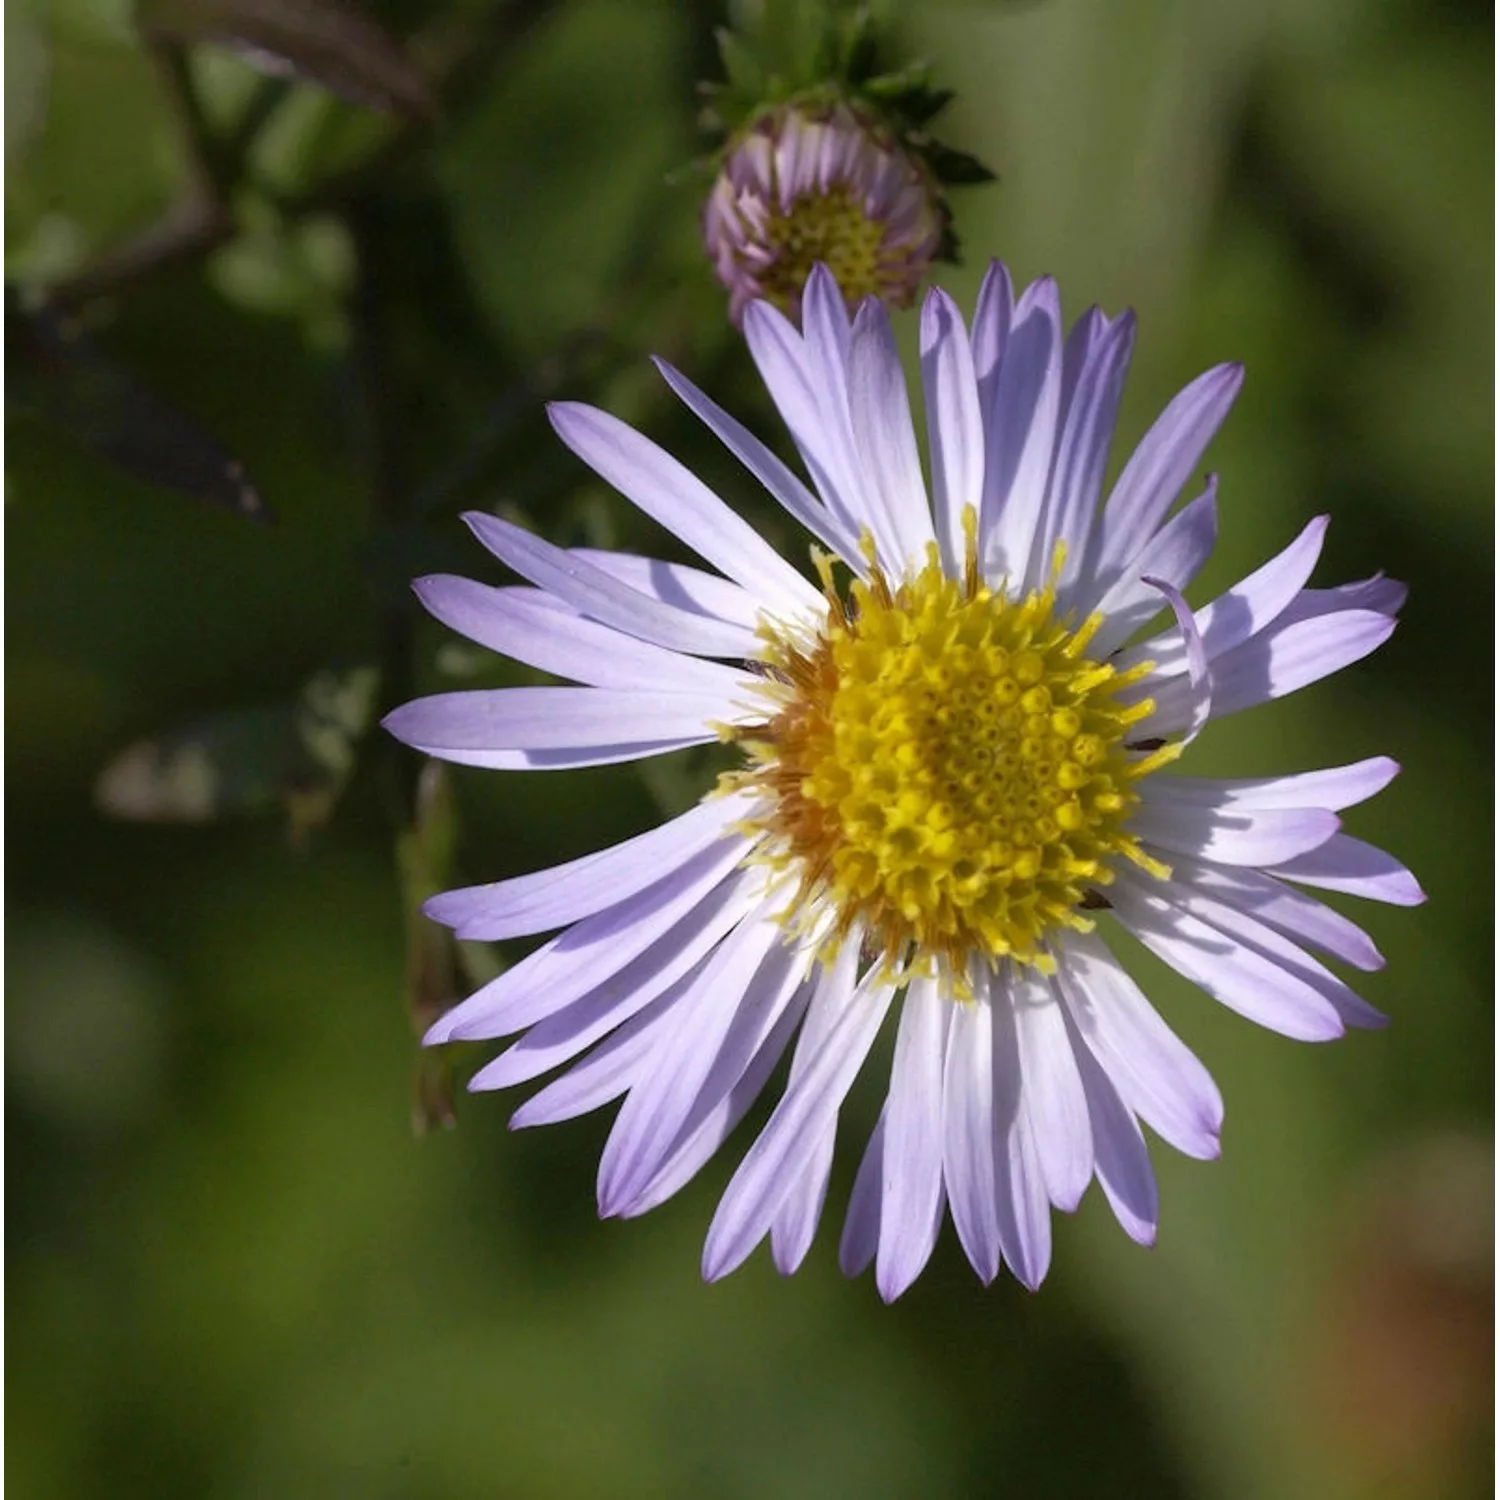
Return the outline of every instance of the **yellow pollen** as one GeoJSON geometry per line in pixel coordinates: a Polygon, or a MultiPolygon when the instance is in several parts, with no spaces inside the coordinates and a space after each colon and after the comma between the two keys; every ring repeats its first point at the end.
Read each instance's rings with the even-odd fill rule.
{"type": "Polygon", "coordinates": [[[823,193],[811,193],[798,197],[784,210],[773,207],[763,230],[764,242],[776,253],[773,263],[758,274],[764,294],[786,311],[799,296],[816,262],[826,263],[846,299],[852,304],[869,295],[900,303],[910,299],[902,262],[888,265],[882,253],[887,231],[883,221],[867,216],[861,202],[847,186],[835,186],[823,193]]]}
{"type": "Polygon", "coordinates": [[[1057,928],[1090,929],[1089,911],[1109,904],[1101,892],[1121,859],[1156,876],[1166,873],[1128,831],[1142,776],[1175,759],[1176,746],[1141,755],[1128,749],[1125,735],[1143,713],[1116,701],[1120,688],[1139,679],[1082,654],[1100,621],[1055,618],[1053,585],[1014,601],[983,583],[971,557],[960,579],[947,577],[932,554],[920,571],[894,587],[877,566],[840,598],[827,559],[817,559],[830,609],[817,636],[796,639],[766,628],[764,692],[772,702],[764,723],[735,732],[749,756],[748,767],[727,780],[766,793],[758,856],[798,883],[784,920],[837,941],[858,922],[893,973],[943,972],[961,992],[974,957],[994,965],[1004,958],[1050,968],[1043,940],[1057,928]]]}

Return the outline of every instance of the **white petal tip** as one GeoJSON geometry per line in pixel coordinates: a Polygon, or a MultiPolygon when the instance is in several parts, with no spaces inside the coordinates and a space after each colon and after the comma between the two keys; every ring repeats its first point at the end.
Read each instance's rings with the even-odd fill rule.
{"type": "Polygon", "coordinates": [[[993,1284],[999,1273],[999,1264],[986,1268],[976,1265],[971,1259],[970,1263],[982,1285],[987,1287],[993,1284]]]}
{"type": "Polygon", "coordinates": [[[883,1265],[877,1254],[875,1277],[877,1290],[883,1302],[889,1305],[901,1296],[914,1284],[925,1268],[931,1250],[914,1260],[894,1258],[883,1265]]]}
{"type": "Polygon", "coordinates": [[[1075,1192],[1071,1188],[1051,1200],[1054,1208],[1060,1212],[1070,1214],[1075,1213],[1079,1207],[1087,1187],[1086,1182],[1084,1188],[1080,1188],[1075,1192]]]}
{"type": "Polygon", "coordinates": [[[446,898],[451,893],[445,892],[430,897],[423,901],[421,908],[424,917],[439,924],[452,927],[455,923],[444,920],[440,913],[448,908],[446,898]]]}
{"type": "Polygon", "coordinates": [[[790,1277],[799,1270],[805,1257],[805,1249],[795,1248],[790,1251],[784,1251],[773,1247],[772,1258],[776,1271],[784,1277],[790,1277]]]}
{"type": "Polygon", "coordinates": [[[846,1278],[853,1279],[863,1274],[868,1268],[873,1257],[868,1254],[859,1255],[846,1251],[841,1245],[838,1259],[839,1269],[846,1278]]]}
{"type": "Polygon", "coordinates": [[[819,260],[814,265],[807,279],[806,288],[820,287],[825,293],[840,294],[837,280],[830,268],[824,261],[819,260]]]}
{"type": "Polygon", "coordinates": [[[706,1283],[712,1284],[722,1279],[736,1269],[740,1261],[731,1261],[719,1251],[706,1248],[701,1263],[700,1269],[702,1280],[706,1283]]]}

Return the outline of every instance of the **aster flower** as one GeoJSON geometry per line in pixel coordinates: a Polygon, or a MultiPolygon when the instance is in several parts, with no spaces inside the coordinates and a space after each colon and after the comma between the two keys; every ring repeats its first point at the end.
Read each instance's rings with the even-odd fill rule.
{"type": "Polygon", "coordinates": [[[730,317],[738,327],[749,302],[765,298],[795,317],[799,313],[803,288],[815,262],[826,263],[852,308],[868,295],[894,306],[908,306],[933,259],[943,250],[947,216],[934,172],[916,155],[904,149],[894,134],[840,103],[820,110],[793,104],[765,115],[727,152],[704,211],[705,245],[720,281],[731,292],[730,317]]]}
{"type": "Polygon", "coordinates": [[[854,1182],[839,1255],[851,1275],[874,1262],[881,1295],[898,1296],[925,1266],[947,1209],[973,1268],[988,1281],[1003,1262],[1033,1289],[1050,1263],[1052,1207],[1072,1211],[1094,1178],[1129,1236],[1153,1240],[1158,1198],[1141,1124],[1192,1157],[1216,1157],[1223,1106],[1212,1079],[1119,965],[1105,938],[1130,935],[1227,1007],[1290,1038],[1321,1040],[1383,1020],[1313,953],[1370,971],[1383,961],[1367,935],[1308,888],[1409,905],[1423,894],[1392,857],[1340,831],[1338,812],[1383,788],[1398,769],[1388,758],[1271,778],[1220,780],[1179,775],[1174,764],[1202,725],[1294,691],[1363,657],[1389,636],[1405,589],[1382,576],[1337,588],[1308,588],[1327,518],[1213,602],[1192,612],[1182,596],[1215,543],[1215,485],[1172,509],[1240,387],[1238,366],[1212,368],[1173,400],[1097,504],[1135,322],[1090,311],[1064,339],[1055,284],[1042,279],[1017,297],[998,263],[987,275],[970,329],[948,295],[929,292],[920,323],[932,489],[926,492],[905,384],[885,309],[869,300],[851,322],[832,277],[820,267],[810,280],[803,333],[764,301],[746,309],[747,342],[812,480],[812,488],[674,368],[659,366],[673,390],[821,546],[814,586],[680,463],[607,413],[575,404],[550,409],[556,432],[587,464],[717,571],[617,553],[562,549],[490,515],[468,517],[478,539],[533,587],[426,577],[416,589],[436,617],[477,642],[580,685],[439,694],[398,708],[386,725],[420,751],[463,764],[515,771],[601,765],[727,739],[742,759],[693,810],[623,843],[539,873],[440,895],[427,910],[466,939],[558,933],[436,1023],[429,1042],[520,1036],[469,1085],[492,1090],[560,1071],[513,1116],[517,1127],[570,1118],[623,1097],[599,1165],[600,1213],[632,1217],[672,1196],[724,1142],[790,1050],[786,1090],[727,1185],[707,1237],[702,1270],[713,1279],[738,1266],[766,1236],[784,1273],[805,1258],[824,1204],[840,1109],[882,1026],[898,1011],[888,1093],[854,1182]]]}

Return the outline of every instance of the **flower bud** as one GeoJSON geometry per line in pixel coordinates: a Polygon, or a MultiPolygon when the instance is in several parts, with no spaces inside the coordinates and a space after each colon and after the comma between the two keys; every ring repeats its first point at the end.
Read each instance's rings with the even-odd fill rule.
{"type": "Polygon", "coordinates": [[[909,306],[922,279],[942,248],[946,220],[937,182],[927,165],[904,149],[893,134],[841,103],[817,112],[791,105],[762,117],[727,153],[704,212],[705,244],[719,278],[731,294],[730,315],[736,326],[750,301],[764,297],[795,318],[799,314],[802,289],[813,266],[820,260],[829,267],[851,308],[870,295],[891,306],[909,306]]]}

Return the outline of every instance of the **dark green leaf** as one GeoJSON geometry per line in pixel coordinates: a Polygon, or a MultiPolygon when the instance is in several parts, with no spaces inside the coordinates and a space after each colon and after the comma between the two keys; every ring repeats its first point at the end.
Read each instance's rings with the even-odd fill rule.
{"type": "Polygon", "coordinates": [[[860,9],[845,20],[841,39],[842,71],[845,78],[854,85],[862,85],[879,64],[878,39],[867,11],[860,9]]]}
{"type": "Polygon", "coordinates": [[[939,114],[955,96],[955,91],[950,89],[934,89],[919,84],[894,97],[890,102],[891,111],[898,115],[907,128],[914,130],[924,126],[939,114]]]}
{"type": "Polygon", "coordinates": [[[137,479],[174,490],[257,521],[269,521],[270,513],[241,463],[226,452],[188,416],[136,380],[127,370],[107,358],[62,315],[49,307],[28,314],[15,308],[7,297],[7,372],[12,380],[7,399],[12,408],[31,409],[91,451],[137,479]]]}
{"type": "Polygon", "coordinates": [[[255,67],[272,76],[293,76],[312,81],[355,103],[398,116],[425,119],[436,114],[436,102],[427,81],[402,45],[360,10],[343,0],[139,0],[137,16],[147,34],[186,43],[212,42],[235,51],[255,67]]]}
{"type": "Polygon", "coordinates": [[[972,155],[934,143],[925,148],[923,153],[928,163],[941,182],[950,185],[973,185],[995,181],[995,174],[972,155]]]}

